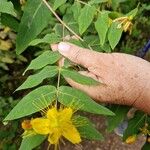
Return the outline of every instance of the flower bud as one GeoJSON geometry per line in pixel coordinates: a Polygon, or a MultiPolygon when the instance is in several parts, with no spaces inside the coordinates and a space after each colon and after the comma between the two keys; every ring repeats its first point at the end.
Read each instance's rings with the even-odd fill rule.
{"type": "Polygon", "coordinates": [[[22,128],[25,130],[33,129],[32,128],[32,126],[30,122],[32,121],[28,120],[24,120],[21,124],[22,128]]]}

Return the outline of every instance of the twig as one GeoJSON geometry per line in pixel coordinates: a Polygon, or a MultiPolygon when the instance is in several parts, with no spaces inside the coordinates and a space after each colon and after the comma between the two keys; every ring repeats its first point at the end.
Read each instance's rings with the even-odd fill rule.
{"type": "MultiPolygon", "coordinates": [[[[87,3],[80,0],[76,0],[76,2],[78,2],[84,5],[86,5],[90,7],[92,7],[92,5],[87,3]]],[[[96,9],[97,12],[100,13],[101,13],[100,10],[96,9]]]]}
{"type": "Polygon", "coordinates": [[[46,0],[42,0],[48,8],[53,14],[62,25],[67,28],[70,32],[76,36],[79,40],[84,41],[81,37],[72,30],[66,23],[61,20],[61,19],[52,8],[48,3],[46,0]]]}
{"type": "Polygon", "coordinates": [[[85,2],[79,0],[75,0],[80,3],[88,6],[91,7],[91,5],[85,2]]]}

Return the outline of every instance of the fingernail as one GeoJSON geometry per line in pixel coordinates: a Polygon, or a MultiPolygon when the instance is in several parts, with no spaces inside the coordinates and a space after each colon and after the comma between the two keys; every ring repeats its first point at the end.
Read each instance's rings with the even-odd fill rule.
{"type": "Polygon", "coordinates": [[[62,42],[58,44],[58,51],[62,54],[66,54],[70,49],[70,45],[64,42],[62,42]]]}

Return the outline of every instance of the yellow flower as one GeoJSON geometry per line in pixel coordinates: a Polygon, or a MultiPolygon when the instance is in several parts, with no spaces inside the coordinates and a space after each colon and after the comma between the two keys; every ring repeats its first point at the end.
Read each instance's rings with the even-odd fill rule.
{"type": "Polygon", "coordinates": [[[133,25],[131,21],[130,17],[124,16],[126,17],[121,17],[117,18],[114,20],[112,21],[114,22],[118,22],[119,24],[118,23],[118,28],[122,28],[124,32],[130,31],[129,32],[130,35],[132,31],[132,27],[133,25]]]}
{"type": "Polygon", "coordinates": [[[137,138],[137,135],[133,135],[131,136],[130,136],[127,138],[125,142],[128,144],[131,144],[135,142],[137,138]]]}
{"type": "Polygon", "coordinates": [[[72,119],[73,111],[71,108],[62,108],[58,109],[54,107],[50,109],[49,109],[45,115],[45,118],[36,118],[31,120],[31,124],[33,129],[37,134],[48,135],[48,142],[49,140],[50,144],[54,144],[57,145],[59,141],[59,140],[62,136],[64,137],[72,143],[75,144],[77,144],[81,142],[81,138],[79,133],[74,124],[73,123],[72,119]]]}

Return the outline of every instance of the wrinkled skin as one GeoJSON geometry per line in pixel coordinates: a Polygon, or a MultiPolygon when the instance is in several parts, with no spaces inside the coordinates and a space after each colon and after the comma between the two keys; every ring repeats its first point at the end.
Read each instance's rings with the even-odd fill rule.
{"type": "Polygon", "coordinates": [[[88,70],[86,71],[80,71],[80,73],[93,78],[97,80],[103,84],[96,86],[87,86],[79,84],[75,82],[70,79],[67,79],[68,83],[72,86],[85,92],[91,97],[96,100],[101,102],[118,104],[127,105],[133,106],[150,114],[150,63],[140,58],[131,55],[120,53],[110,53],[112,54],[101,53],[82,48],[72,44],[66,42],[62,42],[58,44],[52,45],[52,50],[58,50],[63,56],[67,58],[73,62],[82,66],[88,70]]]}

